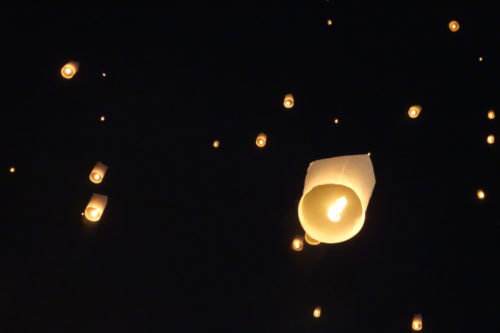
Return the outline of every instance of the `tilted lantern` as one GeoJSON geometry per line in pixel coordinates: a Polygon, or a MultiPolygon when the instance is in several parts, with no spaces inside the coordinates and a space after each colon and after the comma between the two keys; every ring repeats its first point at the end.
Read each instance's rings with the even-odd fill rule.
{"type": "Polygon", "coordinates": [[[320,242],[314,239],[306,233],[305,232],[305,236],[304,237],[306,241],[308,244],[313,246],[321,244],[320,242]]]}
{"type": "Polygon", "coordinates": [[[293,239],[292,244],[292,249],[297,252],[298,252],[302,251],[303,247],[303,242],[302,238],[298,237],[297,237],[293,239]]]}
{"type": "Polygon", "coordinates": [[[416,314],[413,316],[412,325],[412,330],[415,331],[421,331],[423,328],[422,315],[420,314],[416,314]]]}
{"type": "Polygon", "coordinates": [[[460,26],[458,22],[459,21],[453,20],[451,21],[450,21],[448,25],[449,29],[453,32],[455,32],[459,30],[460,26]]]}
{"type": "Polygon", "coordinates": [[[108,167],[104,164],[100,162],[97,162],[97,163],[94,167],[89,177],[92,183],[96,184],[100,184],[102,181],[107,171],[108,167]]]}
{"type": "Polygon", "coordinates": [[[313,312],[314,319],[315,318],[319,318],[321,315],[321,306],[320,308],[319,306],[315,308],[313,312]]]}
{"type": "Polygon", "coordinates": [[[255,142],[256,144],[259,148],[263,148],[266,145],[267,141],[267,135],[261,132],[257,137],[255,142]]]}
{"type": "Polygon", "coordinates": [[[87,220],[92,221],[90,222],[95,222],[99,221],[106,207],[108,198],[107,196],[95,193],[94,193],[91,198],[85,210],[84,214],[87,220]]]}
{"type": "Polygon", "coordinates": [[[412,118],[417,118],[419,115],[422,109],[420,105],[413,105],[409,108],[408,113],[409,117],[412,118]]]}
{"type": "Polygon", "coordinates": [[[78,71],[79,67],[79,63],[77,62],[71,61],[64,65],[61,69],[61,74],[63,78],[67,79],[71,79],[78,71]]]}
{"type": "Polygon", "coordinates": [[[284,98],[283,104],[285,108],[289,109],[293,107],[294,105],[294,98],[292,94],[286,94],[284,98]]]}
{"type": "Polygon", "coordinates": [[[310,163],[307,173],[302,197],[299,202],[298,213],[300,222],[306,233],[312,238],[322,243],[337,243],[345,241],[355,236],[361,229],[364,223],[366,210],[375,184],[375,176],[370,157],[366,154],[350,155],[319,160],[310,163]]]}

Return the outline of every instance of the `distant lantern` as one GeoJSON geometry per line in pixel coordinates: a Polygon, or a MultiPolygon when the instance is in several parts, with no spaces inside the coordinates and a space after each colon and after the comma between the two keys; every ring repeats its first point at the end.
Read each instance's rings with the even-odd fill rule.
{"type": "Polygon", "coordinates": [[[266,145],[267,141],[267,135],[261,132],[257,137],[255,142],[256,144],[259,148],[263,148],[266,145]]]}
{"type": "Polygon", "coordinates": [[[339,123],[339,119],[337,118],[335,118],[334,121],[335,124],[338,124],[339,123]]]}
{"type": "Polygon", "coordinates": [[[85,215],[86,219],[92,222],[96,222],[99,221],[106,207],[107,203],[108,197],[104,195],[94,193],[91,198],[85,210],[85,215]]]}
{"type": "Polygon", "coordinates": [[[100,162],[97,162],[97,163],[94,167],[89,177],[92,183],[96,184],[100,184],[102,181],[105,175],[108,168],[106,165],[100,162]]]}
{"type": "Polygon", "coordinates": [[[313,312],[314,319],[315,318],[319,318],[321,315],[321,306],[320,308],[319,306],[315,308],[313,312]]]}
{"type": "Polygon", "coordinates": [[[104,122],[106,118],[104,117],[106,116],[101,116],[100,119],[101,122],[104,122]]]}
{"type": "Polygon", "coordinates": [[[479,62],[482,62],[483,61],[483,57],[480,56],[479,58],[479,62]]]}
{"type": "Polygon", "coordinates": [[[476,195],[477,193],[477,198],[481,200],[483,200],[485,197],[485,193],[482,189],[478,189],[476,195]]]}
{"type": "Polygon", "coordinates": [[[489,135],[488,135],[487,139],[487,143],[489,144],[493,144],[495,141],[495,136],[491,134],[489,135]]]}
{"type": "Polygon", "coordinates": [[[71,79],[78,71],[79,67],[79,63],[77,62],[72,61],[70,62],[69,62],[62,67],[61,72],[62,77],[66,79],[71,79]]]}
{"type": "Polygon", "coordinates": [[[488,117],[488,119],[494,119],[495,117],[495,112],[493,110],[489,110],[487,115],[488,117]]]}
{"type": "Polygon", "coordinates": [[[215,148],[219,148],[220,144],[220,141],[218,140],[214,140],[212,146],[215,148]]]}
{"type": "Polygon", "coordinates": [[[284,100],[283,104],[285,108],[289,109],[293,107],[294,105],[294,98],[292,94],[286,94],[284,98],[284,100]]]}
{"type": "Polygon", "coordinates": [[[11,173],[15,173],[16,170],[15,167],[10,167],[9,172],[11,173]]]}
{"type": "Polygon", "coordinates": [[[333,21],[330,19],[327,20],[327,25],[330,26],[333,24],[333,21]]]}
{"type": "Polygon", "coordinates": [[[416,314],[413,316],[412,325],[412,330],[415,331],[421,331],[423,327],[422,316],[421,314],[416,314]]]}
{"type": "Polygon", "coordinates": [[[313,246],[321,244],[321,243],[310,236],[306,233],[305,232],[305,237],[304,237],[306,241],[308,244],[313,246]]]}
{"type": "Polygon", "coordinates": [[[420,105],[413,105],[409,108],[408,113],[409,117],[412,118],[417,118],[419,115],[422,109],[420,105]]]}
{"type": "Polygon", "coordinates": [[[106,77],[108,75],[104,72],[100,75],[102,75],[102,77],[106,77]]]}
{"type": "Polygon", "coordinates": [[[298,237],[297,237],[292,240],[292,249],[297,252],[298,252],[302,251],[303,247],[303,242],[302,238],[298,237]]]}
{"type": "Polygon", "coordinates": [[[460,27],[459,23],[455,20],[451,20],[453,21],[450,21],[448,26],[451,31],[454,32],[458,31],[460,27]]]}
{"type": "Polygon", "coordinates": [[[375,175],[370,157],[366,154],[337,157],[319,160],[310,163],[307,173],[302,197],[299,202],[298,213],[300,222],[305,231],[309,236],[322,243],[337,243],[345,241],[355,236],[361,229],[364,223],[366,210],[375,184],[375,175]]]}

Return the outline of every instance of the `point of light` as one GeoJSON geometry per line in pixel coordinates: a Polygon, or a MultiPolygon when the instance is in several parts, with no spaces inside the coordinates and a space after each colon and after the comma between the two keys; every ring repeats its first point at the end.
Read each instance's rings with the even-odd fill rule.
{"type": "Polygon", "coordinates": [[[409,117],[412,118],[417,118],[419,115],[421,111],[421,106],[417,105],[413,105],[409,108],[408,113],[409,117]]]}
{"type": "Polygon", "coordinates": [[[495,112],[492,110],[491,109],[488,113],[488,119],[494,119],[495,117],[495,112]]]}
{"type": "Polygon", "coordinates": [[[333,24],[333,21],[330,19],[327,20],[327,25],[330,26],[333,24]]]}
{"type": "Polygon", "coordinates": [[[337,118],[335,118],[334,121],[335,124],[338,124],[339,123],[339,119],[337,118]]]}
{"type": "Polygon", "coordinates": [[[292,249],[297,252],[301,251],[303,248],[303,242],[301,238],[296,237],[296,238],[293,239],[292,244],[292,249]]]}
{"type": "Polygon", "coordinates": [[[95,173],[92,175],[93,179],[97,181],[101,179],[101,176],[99,174],[95,173]]]}
{"type": "Polygon", "coordinates": [[[320,307],[316,307],[313,312],[313,316],[316,318],[319,318],[321,315],[321,309],[320,307]]]}
{"type": "Polygon", "coordinates": [[[348,202],[348,201],[345,196],[343,196],[335,201],[335,203],[331,206],[328,209],[327,215],[329,220],[332,222],[338,222],[342,219],[342,214],[348,202]]]}
{"type": "Polygon", "coordinates": [[[453,32],[454,32],[458,31],[460,27],[459,23],[455,20],[451,20],[453,21],[450,21],[448,27],[449,25],[449,29],[453,32]]]}
{"type": "Polygon", "coordinates": [[[10,173],[14,173],[16,171],[15,167],[11,167],[9,170],[10,173]]]}
{"type": "Polygon", "coordinates": [[[493,144],[495,141],[495,136],[491,134],[491,136],[490,134],[487,138],[487,143],[489,144],[493,144]]]}
{"type": "Polygon", "coordinates": [[[478,199],[483,200],[485,197],[485,193],[482,189],[478,189],[480,190],[477,190],[477,195],[478,199]]]}
{"type": "Polygon", "coordinates": [[[104,72],[100,75],[102,75],[102,77],[106,77],[108,75],[104,72]]]}
{"type": "Polygon", "coordinates": [[[479,59],[480,63],[481,62],[483,61],[483,57],[480,56],[479,59]]]}
{"type": "Polygon", "coordinates": [[[220,145],[220,144],[219,140],[217,140],[213,141],[213,144],[212,144],[214,148],[218,148],[220,145]]]}

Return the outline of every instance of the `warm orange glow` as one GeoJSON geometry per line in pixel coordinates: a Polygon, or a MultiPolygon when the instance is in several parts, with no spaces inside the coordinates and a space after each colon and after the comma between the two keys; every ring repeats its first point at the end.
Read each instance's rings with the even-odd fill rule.
{"type": "Polygon", "coordinates": [[[84,212],[84,214],[87,220],[93,222],[98,222],[100,219],[106,207],[107,203],[107,196],[99,194],[94,193],[91,198],[84,212]]]}
{"type": "Polygon", "coordinates": [[[367,155],[370,156],[371,156],[371,152],[368,152],[367,155]]]}
{"type": "Polygon", "coordinates": [[[308,244],[313,246],[321,244],[321,243],[310,236],[306,233],[305,232],[305,237],[304,237],[306,241],[308,244]]]}
{"type": "Polygon", "coordinates": [[[342,214],[348,202],[347,198],[345,196],[343,196],[339,198],[328,208],[327,214],[328,218],[331,222],[338,222],[342,219],[342,214]]]}
{"type": "Polygon", "coordinates": [[[487,139],[487,143],[489,144],[493,144],[495,141],[495,136],[491,134],[492,135],[488,135],[487,139]]]}
{"type": "Polygon", "coordinates": [[[106,165],[98,161],[92,170],[91,173],[89,177],[90,181],[95,184],[100,184],[103,180],[108,168],[106,165]]]}
{"type": "Polygon", "coordinates": [[[494,119],[495,117],[495,112],[493,110],[489,110],[487,115],[488,117],[488,119],[494,119]]]}
{"type": "Polygon", "coordinates": [[[106,77],[107,75],[107,74],[103,72],[101,75],[103,76],[101,77],[106,77]]]}
{"type": "Polygon", "coordinates": [[[256,140],[256,144],[259,148],[263,148],[266,145],[267,141],[267,135],[261,132],[257,137],[256,140]]]}
{"type": "Polygon", "coordinates": [[[327,20],[327,25],[330,26],[333,24],[333,21],[330,19],[327,20]]]}
{"type": "Polygon", "coordinates": [[[459,23],[455,20],[451,20],[453,21],[450,21],[448,26],[451,31],[454,32],[458,31],[460,27],[459,23]]]}
{"type": "Polygon", "coordinates": [[[297,252],[298,252],[302,251],[303,247],[303,242],[302,238],[298,237],[297,237],[293,239],[292,244],[292,249],[297,252]]]}
{"type": "Polygon", "coordinates": [[[105,120],[105,116],[101,116],[100,119],[101,122],[104,122],[105,120]]]}
{"type": "Polygon", "coordinates": [[[319,306],[315,308],[313,312],[313,316],[316,318],[319,318],[321,315],[321,306],[320,308],[319,306]]]}
{"type": "Polygon", "coordinates": [[[62,77],[66,79],[70,79],[78,72],[79,64],[79,63],[71,61],[63,66],[61,69],[61,73],[62,77]]]}
{"type": "Polygon", "coordinates": [[[218,140],[214,140],[212,145],[213,145],[214,148],[218,148],[220,145],[220,141],[218,140]]]}
{"type": "Polygon", "coordinates": [[[338,124],[339,123],[339,119],[337,118],[335,118],[334,121],[335,124],[338,124]]]}
{"type": "Polygon", "coordinates": [[[419,314],[415,314],[413,317],[412,324],[412,330],[415,331],[421,331],[423,327],[422,318],[423,317],[419,314]]]}
{"type": "Polygon", "coordinates": [[[283,104],[285,108],[289,109],[293,107],[294,105],[294,98],[292,94],[288,94],[286,95],[285,95],[283,104]]]}
{"type": "Polygon", "coordinates": [[[483,200],[485,197],[485,193],[482,189],[478,189],[480,190],[477,190],[477,195],[478,199],[483,200]]]}
{"type": "Polygon", "coordinates": [[[479,59],[480,63],[481,62],[483,61],[483,57],[480,56],[479,59]]]}
{"type": "Polygon", "coordinates": [[[417,118],[419,115],[422,109],[420,105],[413,105],[409,108],[408,113],[409,117],[412,118],[417,118]]]}
{"type": "Polygon", "coordinates": [[[15,167],[11,167],[9,170],[10,173],[14,173],[16,171],[15,167]]]}

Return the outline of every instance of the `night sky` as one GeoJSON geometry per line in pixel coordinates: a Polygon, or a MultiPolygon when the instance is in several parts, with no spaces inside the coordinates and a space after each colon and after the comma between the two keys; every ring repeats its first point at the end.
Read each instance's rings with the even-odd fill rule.
{"type": "Polygon", "coordinates": [[[35,6],[27,1],[0,11],[0,93],[1,97],[0,156],[0,332],[93,332],[317,332],[368,333],[411,332],[412,315],[422,313],[424,332],[498,332],[500,317],[500,235],[499,192],[500,38],[494,1],[365,1],[288,1],[272,2],[167,1],[156,7],[143,4],[78,8],[69,4],[35,6]],[[296,213],[309,163],[317,159],[370,152],[377,181],[361,232],[342,244],[305,245],[302,252],[291,251],[291,239],[304,234],[296,213]],[[110,196],[101,221],[94,224],[83,221],[81,216],[93,192],[110,196]],[[102,184],[91,184],[88,175],[98,160],[110,167],[102,184]],[[60,77],[61,66],[72,60],[81,63],[78,73],[70,80],[60,77]],[[292,92],[296,106],[288,111],[283,106],[283,96],[292,92]],[[423,106],[419,118],[408,118],[408,108],[415,104],[423,106]],[[256,147],[255,138],[262,131],[269,137],[265,148],[256,147]],[[461,30],[451,33],[447,23],[455,18],[461,30]],[[316,320],[311,314],[316,306],[322,306],[322,316],[316,320]],[[488,134],[497,134],[497,144],[486,144],[488,134]],[[487,195],[482,201],[475,194],[480,187],[487,195]],[[496,120],[486,117],[490,108],[497,112],[496,120]],[[213,140],[221,140],[219,149],[212,148],[213,140]]]}

